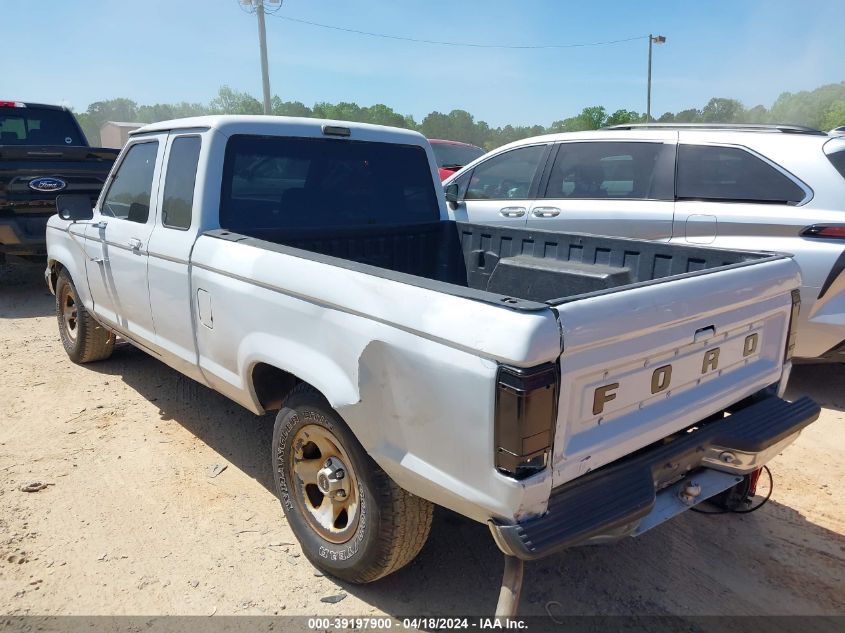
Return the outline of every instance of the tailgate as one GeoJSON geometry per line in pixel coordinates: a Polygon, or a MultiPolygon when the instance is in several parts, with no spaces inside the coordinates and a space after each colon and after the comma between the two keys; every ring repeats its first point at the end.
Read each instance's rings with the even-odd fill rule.
{"type": "Polygon", "coordinates": [[[553,459],[555,487],[688,427],[781,379],[792,306],[792,290],[799,286],[798,266],[786,256],[716,270],[700,275],[682,277],[585,298],[557,306],[563,335],[563,352],[560,358],[561,386],[553,459]]]}
{"type": "Polygon", "coordinates": [[[89,195],[95,201],[101,190],[117,154],[115,150],[80,147],[24,146],[0,146],[0,215],[29,213],[52,215],[55,211],[55,199],[57,195],[73,193],[89,195]],[[59,181],[58,186],[54,183],[52,188],[41,189],[30,184],[44,177],[59,181]]]}

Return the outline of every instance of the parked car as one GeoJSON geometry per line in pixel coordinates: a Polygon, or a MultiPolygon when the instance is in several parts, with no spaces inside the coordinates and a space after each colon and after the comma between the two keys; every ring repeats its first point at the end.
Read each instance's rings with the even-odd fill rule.
{"type": "Polygon", "coordinates": [[[797,126],[645,125],[619,126],[597,131],[539,136],[507,145],[466,166],[445,182],[451,213],[457,220],[557,231],[580,232],[730,248],[741,248],[792,253],[802,269],[802,302],[796,358],[845,361],[845,139],[797,126]]]}
{"type": "Polygon", "coordinates": [[[73,114],[64,107],[11,101],[0,101],[0,258],[12,254],[43,262],[46,253],[45,234],[47,220],[55,211],[55,198],[61,193],[75,193],[87,195],[95,201],[118,154],[117,150],[90,147],[73,114]]]}
{"type": "Polygon", "coordinates": [[[60,338],[71,360],[82,363],[106,359],[119,336],[257,414],[278,410],[269,456],[282,509],[307,558],[321,570],[351,582],[373,582],[414,559],[428,536],[434,503],[489,525],[497,545],[507,555],[531,560],[569,546],[633,536],[738,483],[793,441],[820,411],[807,397],[792,403],[780,399],[788,376],[797,307],[798,267],[789,256],[448,221],[430,145],[417,132],[350,123],[262,116],[215,116],[156,123],[132,133],[94,210],[85,196],[60,196],[48,227],[47,284],[55,294],[60,338]]]}
{"type": "Polygon", "coordinates": [[[481,148],[471,144],[455,141],[439,139],[428,139],[434,151],[435,159],[438,168],[441,181],[444,180],[466,164],[483,155],[486,152],[481,148]]]}

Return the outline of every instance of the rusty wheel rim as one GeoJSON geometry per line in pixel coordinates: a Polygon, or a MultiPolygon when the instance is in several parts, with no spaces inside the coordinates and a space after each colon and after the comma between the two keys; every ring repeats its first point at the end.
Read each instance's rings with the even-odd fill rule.
{"type": "Polygon", "coordinates": [[[348,455],[337,437],[328,429],[320,425],[308,424],[300,428],[295,435],[291,444],[293,453],[290,462],[290,471],[294,499],[311,528],[327,541],[338,544],[344,543],[350,540],[358,527],[360,502],[357,478],[348,455]]]}
{"type": "Polygon", "coordinates": [[[60,298],[60,305],[61,317],[67,337],[75,344],[78,336],[78,308],[75,296],[68,286],[65,286],[60,298]]]}

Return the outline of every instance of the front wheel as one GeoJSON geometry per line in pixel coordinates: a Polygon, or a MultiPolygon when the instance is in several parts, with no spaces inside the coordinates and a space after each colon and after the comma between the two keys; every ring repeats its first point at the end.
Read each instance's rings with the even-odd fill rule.
{"type": "Polygon", "coordinates": [[[322,395],[303,383],[291,393],[276,418],[273,439],[273,462],[276,487],[285,515],[307,558],[317,567],[329,574],[352,583],[367,583],[388,575],[412,561],[423,547],[431,527],[433,508],[431,503],[400,488],[369,456],[340,417],[322,395]]]}
{"type": "Polygon", "coordinates": [[[115,336],[95,320],[80,301],[75,286],[66,271],[62,270],[59,274],[56,286],[56,312],[60,336],[64,349],[74,363],[86,363],[105,359],[111,356],[115,342],[115,336]]]}

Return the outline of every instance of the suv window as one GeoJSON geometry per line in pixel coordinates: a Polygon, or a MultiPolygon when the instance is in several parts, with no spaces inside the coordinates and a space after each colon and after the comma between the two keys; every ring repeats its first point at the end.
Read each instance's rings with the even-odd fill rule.
{"type": "Polygon", "coordinates": [[[240,232],[248,232],[253,229],[303,228],[414,224],[439,221],[440,208],[424,147],[391,143],[305,138],[265,137],[236,134],[228,140],[225,157],[220,214],[221,226],[240,232]]]}
{"type": "Polygon", "coordinates": [[[165,184],[162,211],[162,224],[167,227],[181,229],[187,229],[191,223],[193,199],[201,141],[199,136],[187,136],[174,139],[170,148],[165,184]]]}
{"type": "Polygon", "coordinates": [[[528,197],[531,184],[540,161],[547,147],[545,144],[515,149],[495,156],[474,167],[464,199],[475,200],[523,199],[528,197]]]}
{"type": "Polygon", "coordinates": [[[845,148],[841,149],[841,150],[827,154],[828,159],[842,176],[845,178],[845,148]]]}
{"type": "Polygon", "coordinates": [[[101,208],[101,213],[108,216],[146,224],[149,214],[153,177],[158,145],[158,141],[140,143],[130,146],[116,173],[101,208]]]}
{"type": "Polygon", "coordinates": [[[679,148],[677,174],[677,198],[683,199],[739,201],[796,204],[806,197],[805,191],[788,177],[763,160],[740,148],[681,144],[679,148]]]}
{"type": "Polygon", "coordinates": [[[575,142],[562,144],[556,157],[545,194],[545,198],[598,199],[672,199],[672,146],[661,143],[637,142],[603,142],[575,142]]]}

